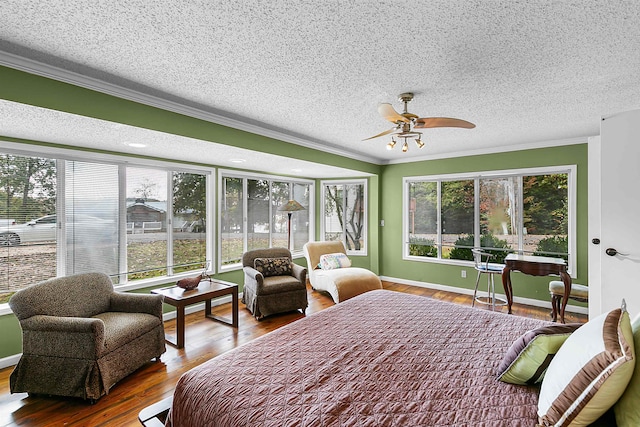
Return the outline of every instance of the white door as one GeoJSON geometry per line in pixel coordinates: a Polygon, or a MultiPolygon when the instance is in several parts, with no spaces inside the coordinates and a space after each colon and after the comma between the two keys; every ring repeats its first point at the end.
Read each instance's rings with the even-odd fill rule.
{"type": "Polygon", "coordinates": [[[631,318],[640,313],[640,116],[640,109],[604,117],[601,122],[601,132],[599,144],[596,138],[590,140],[589,159],[589,245],[589,284],[590,292],[589,313],[591,317],[620,306],[620,301],[625,298],[631,318]],[[594,243],[593,239],[599,239],[599,244],[594,243]]]}

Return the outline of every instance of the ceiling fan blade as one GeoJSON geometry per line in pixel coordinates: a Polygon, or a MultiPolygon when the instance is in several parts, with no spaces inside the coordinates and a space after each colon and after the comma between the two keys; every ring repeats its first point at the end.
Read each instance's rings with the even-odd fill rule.
{"type": "Polygon", "coordinates": [[[400,122],[409,123],[411,120],[396,112],[396,111],[391,104],[387,103],[381,103],[378,107],[378,111],[381,116],[387,120],[393,123],[398,123],[400,122]]]}
{"type": "Polygon", "coordinates": [[[391,133],[397,130],[397,127],[394,127],[381,133],[368,138],[363,139],[362,141],[364,141],[372,139],[386,135],[391,133]]]}
{"type": "Polygon", "coordinates": [[[454,127],[465,128],[470,129],[476,127],[473,123],[460,119],[441,117],[432,117],[430,118],[420,118],[416,119],[414,128],[425,128],[448,127],[454,127]]]}

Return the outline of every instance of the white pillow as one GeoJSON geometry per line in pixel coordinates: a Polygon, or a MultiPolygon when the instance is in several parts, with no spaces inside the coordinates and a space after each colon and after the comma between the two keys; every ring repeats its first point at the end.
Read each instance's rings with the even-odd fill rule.
{"type": "Polygon", "coordinates": [[[613,406],[624,391],[633,373],[635,363],[633,336],[629,317],[623,300],[623,307],[598,316],[578,329],[566,340],[552,360],[543,379],[538,404],[539,423],[544,426],[588,426],[613,406]]]}
{"type": "Polygon", "coordinates": [[[324,254],[320,256],[319,267],[323,270],[329,270],[333,269],[349,267],[351,266],[351,262],[347,255],[343,253],[334,253],[330,254],[324,254]]]}

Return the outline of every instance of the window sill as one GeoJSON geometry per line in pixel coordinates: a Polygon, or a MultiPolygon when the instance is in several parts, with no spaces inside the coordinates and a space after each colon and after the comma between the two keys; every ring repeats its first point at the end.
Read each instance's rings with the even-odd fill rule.
{"type": "MultiPolygon", "coordinates": [[[[195,271],[183,272],[170,276],[165,276],[139,280],[123,285],[114,285],[114,289],[119,292],[126,292],[146,288],[154,287],[176,282],[181,279],[189,277],[194,277],[201,270],[193,270],[195,271]]],[[[8,315],[13,313],[7,302],[3,304],[0,304],[0,316],[8,315]]],[[[214,274],[211,272],[207,272],[207,274],[214,274]]]]}

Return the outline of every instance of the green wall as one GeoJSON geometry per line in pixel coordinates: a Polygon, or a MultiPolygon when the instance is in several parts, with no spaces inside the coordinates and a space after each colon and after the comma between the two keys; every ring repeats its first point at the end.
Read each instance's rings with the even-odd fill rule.
{"type": "MultiPolygon", "coordinates": [[[[69,84],[5,67],[0,66],[0,99],[101,119],[232,146],[324,164],[358,171],[357,175],[378,174],[382,168],[378,165],[316,150],[239,130],[127,100],[69,84]]],[[[17,320],[13,314],[0,316],[0,358],[7,357],[21,352],[21,333],[17,320]]],[[[242,270],[215,274],[216,278],[242,284],[243,280],[242,270]]],[[[29,144],[60,146],[46,141],[27,141],[0,135],[0,140],[29,144]]],[[[355,264],[373,269],[376,263],[371,261],[371,256],[359,258],[355,264]]],[[[370,253],[377,253],[378,242],[375,234],[369,238],[370,253]]],[[[371,191],[378,193],[377,177],[370,186],[371,191]]],[[[296,260],[297,263],[306,264],[305,260],[296,260]]],[[[370,204],[377,199],[370,197],[370,204]]],[[[217,165],[205,165],[213,167],[217,165]]]]}
{"type": "MultiPolygon", "coordinates": [[[[380,246],[380,275],[420,282],[446,285],[469,289],[474,289],[476,273],[471,264],[467,267],[431,262],[409,261],[402,259],[403,234],[402,229],[402,183],[403,177],[432,175],[566,165],[577,165],[577,191],[576,200],[577,222],[576,226],[577,240],[577,277],[574,282],[587,285],[588,271],[587,237],[588,229],[587,202],[587,144],[581,144],[539,149],[407,163],[385,166],[381,175],[380,216],[385,222],[385,226],[381,227],[380,246]],[[461,269],[467,270],[467,278],[461,278],[461,269]]],[[[512,273],[512,283],[515,296],[549,301],[548,286],[549,278],[527,276],[520,273],[512,273]]],[[[501,293],[502,287],[499,283],[496,285],[501,293]]]]}
{"type": "MultiPolygon", "coordinates": [[[[352,257],[354,265],[367,268],[383,276],[421,282],[432,283],[472,289],[475,282],[475,272],[472,266],[464,267],[402,260],[402,177],[466,172],[577,164],[577,210],[578,214],[577,231],[578,269],[576,283],[587,283],[587,144],[486,155],[427,161],[381,166],[318,151],[141,104],[8,68],[0,66],[0,99],[8,100],[195,138],[350,169],[374,176],[368,176],[368,255],[361,257],[352,257]],[[461,268],[467,269],[467,278],[462,280],[460,273],[461,268]],[[378,226],[381,219],[385,221],[385,227],[378,226]]],[[[17,319],[11,314],[0,317],[0,359],[21,352],[21,334],[17,319]]],[[[536,299],[548,301],[547,278],[534,278],[513,273],[514,295],[536,299]]],[[[242,270],[214,275],[218,279],[239,283],[243,281],[242,270]]],[[[321,215],[319,190],[316,194],[316,237],[319,238],[321,215]]],[[[0,135],[0,139],[28,143],[48,143],[17,140],[0,135]]],[[[296,263],[307,264],[302,258],[296,263]]],[[[321,188],[317,179],[316,188],[321,188]]]]}

